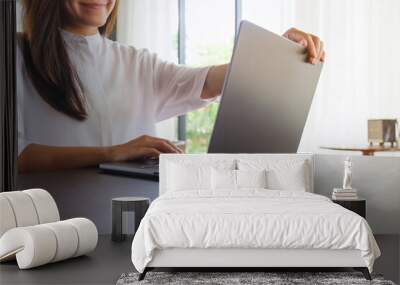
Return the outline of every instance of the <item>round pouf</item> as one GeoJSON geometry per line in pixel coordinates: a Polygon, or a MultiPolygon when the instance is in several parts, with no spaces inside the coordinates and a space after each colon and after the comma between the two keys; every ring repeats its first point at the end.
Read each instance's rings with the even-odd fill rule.
{"type": "Polygon", "coordinates": [[[150,199],[143,197],[120,197],[112,199],[112,240],[117,242],[126,240],[126,235],[123,231],[123,220],[124,212],[134,212],[135,217],[133,221],[127,221],[130,223],[134,223],[135,231],[136,231],[150,204],[150,199]]]}

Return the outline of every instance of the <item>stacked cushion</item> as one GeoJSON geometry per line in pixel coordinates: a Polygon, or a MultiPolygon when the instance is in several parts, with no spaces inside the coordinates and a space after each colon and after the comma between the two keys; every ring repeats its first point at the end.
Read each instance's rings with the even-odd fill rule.
{"type": "Polygon", "coordinates": [[[8,199],[7,199],[2,195],[0,193],[0,237],[6,232],[11,229],[16,227],[17,226],[15,217],[13,211],[12,207],[8,199]]]}
{"type": "Polygon", "coordinates": [[[51,195],[46,191],[42,189],[29,189],[31,190],[7,192],[0,193],[0,209],[2,218],[0,224],[0,237],[8,230],[15,227],[22,227],[31,226],[43,223],[55,222],[60,220],[60,218],[57,206],[51,195]]]}

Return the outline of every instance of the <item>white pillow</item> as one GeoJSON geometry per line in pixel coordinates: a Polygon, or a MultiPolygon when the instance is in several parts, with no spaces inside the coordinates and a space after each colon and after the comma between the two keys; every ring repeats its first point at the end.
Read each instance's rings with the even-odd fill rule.
{"type": "Polygon", "coordinates": [[[266,174],[267,174],[266,170],[236,170],[237,189],[238,188],[267,188],[267,178],[266,174]]]}
{"type": "Polygon", "coordinates": [[[267,172],[267,176],[268,184],[268,188],[274,190],[282,190],[299,191],[303,191],[305,192],[307,188],[306,177],[304,173],[304,166],[293,169],[275,169],[267,172]]]}
{"type": "Polygon", "coordinates": [[[267,178],[267,188],[274,190],[303,191],[311,191],[311,181],[309,181],[310,169],[308,160],[270,160],[259,160],[241,159],[237,161],[239,170],[260,170],[265,169],[267,178]]]}
{"type": "Polygon", "coordinates": [[[236,170],[224,169],[218,169],[212,168],[211,175],[211,186],[213,190],[225,189],[226,190],[236,190],[236,170]]]}
{"type": "Polygon", "coordinates": [[[213,190],[236,190],[242,188],[266,188],[267,184],[266,170],[233,170],[217,169],[213,168],[211,172],[211,182],[213,190]]]}
{"type": "Polygon", "coordinates": [[[168,168],[168,174],[167,187],[168,191],[177,191],[194,190],[211,189],[211,167],[207,166],[193,166],[195,165],[188,166],[183,164],[169,163],[168,168]]]}

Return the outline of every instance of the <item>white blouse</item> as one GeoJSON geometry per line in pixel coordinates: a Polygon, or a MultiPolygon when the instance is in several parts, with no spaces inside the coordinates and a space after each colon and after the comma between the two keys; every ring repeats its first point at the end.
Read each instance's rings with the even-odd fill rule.
{"type": "Polygon", "coordinates": [[[190,68],[162,61],[157,56],[144,49],[138,50],[131,46],[126,46],[103,37],[99,34],[88,36],[79,36],[65,31],[61,31],[66,44],[67,51],[82,83],[85,97],[88,116],[85,121],[78,121],[54,109],[43,100],[38,94],[26,72],[21,51],[17,51],[17,94],[18,116],[18,153],[21,153],[26,146],[33,143],[54,146],[108,146],[124,143],[141,135],[155,135],[155,123],[173,117],[204,106],[209,102],[200,98],[204,83],[208,72],[208,68],[190,68]]]}

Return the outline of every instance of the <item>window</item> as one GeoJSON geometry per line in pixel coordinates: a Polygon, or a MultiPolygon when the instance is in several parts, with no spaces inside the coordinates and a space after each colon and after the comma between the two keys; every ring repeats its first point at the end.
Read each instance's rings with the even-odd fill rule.
{"type": "MultiPolygon", "coordinates": [[[[186,0],[185,11],[186,17],[186,45],[186,64],[193,66],[206,66],[224,64],[228,63],[231,57],[235,34],[235,1],[229,0],[204,0],[200,1],[196,0],[186,0]]],[[[186,114],[186,128],[187,152],[192,153],[201,153],[206,152],[216,116],[219,104],[213,103],[206,108],[186,114]]]]}

